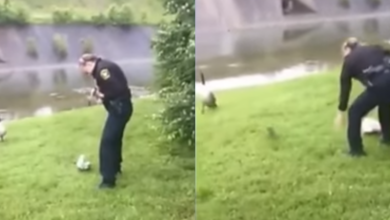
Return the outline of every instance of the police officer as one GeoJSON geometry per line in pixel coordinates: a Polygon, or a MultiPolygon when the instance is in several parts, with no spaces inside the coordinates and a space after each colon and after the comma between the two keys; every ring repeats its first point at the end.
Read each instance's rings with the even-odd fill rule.
{"type": "Polygon", "coordinates": [[[116,177],[117,174],[121,173],[122,151],[122,141],[123,135],[126,125],[130,119],[133,111],[133,106],[131,100],[131,92],[128,86],[127,80],[121,68],[115,63],[109,60],[103,59],[91,54],[84,54],[79,60],[79,65],[82,72],[93,77],[96,83],[98,90],[97,94],[102,100],[102,102],[108,114],[103,131],[100,144],[100,172],[102,176],[102,181],[99,187],[102,188],[111,188],[115,187],[116,177]]]}
{"type": "Polygon", "coordinates": [[[371,45],[364,45],[355,38],[349,38],[342,46],[342,51],[344,58],[340,80],[340,89],[338,111],[336,118],[336,125],[341,125],[344,118],[344,113],[347,109],[350,93],[352,86],[351,80],[356,79],[362,83],[365,89],[354,101],[348,110],[348,119],[347,136],[350,149],[349,154],[352,156],[366,156],[363,146],[361,132],[361,122],[363,117],[376,107],[378,107],[378,111],[379,121],[381,125],[382,133],[382,143],[386,144],[390,144],[390,63],[388,59],[388,51],[379,46],[371,45]]]}

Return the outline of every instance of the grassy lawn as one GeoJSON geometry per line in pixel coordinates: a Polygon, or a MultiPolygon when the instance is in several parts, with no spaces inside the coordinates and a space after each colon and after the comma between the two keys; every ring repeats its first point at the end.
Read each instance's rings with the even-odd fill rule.
{"type": "Polygon", "coordinates": [[[11,4],[17,4],[22,5],[28,8],[31,13],[32,21],[38,23],[44,23],[51,22],[51,18],[53,10],[57,8],[66,8],[71,9],[76,13],[85,17],[90,17],[91,15],[95,15],[99,12],[105,11],[111,4],[115,4],[119,5],[126,4],[130,5],[134,9],[133,14],[135,23],[139,23],[156,24],[160,22],[164,17],[162,4],[160,0],[89,0],[69,0],[65,1],[49,0],[14,0],[11,4]]]}
{"type": "MultiPolygon", "coordinates": [[[[369,154],[367,158],[353,159],[345,155],[346,143],[344,130],[334,131],[333,120],[336,112],[338,91],[338,70],[327,73],[264,87],[247,88],[216,93],[221,107],[214,112],[210,111],[203,115],[197,112],[197,220],[204,220],[363,220],[384,220],[390,218],[390,149],[379,147],[377,138],[365,138],[366,149],[369,154]],[[268,134],[267,127],[272,127],[277,135],[273,137],[268,134]]],[[[361,89],[355,82],[354,96],[361,89]]]]}
{"type": "Polygon", "coordinates": [[[116,189],[103,191],[97,190],[96,186],[100,180],[97,162],[98,144],[105,117],[105,113],[102,107],[87,108],[58,114],[51,117],[25,119],[8,124],[9,135],[5,142],[0,144],[0,220],[55,220],[59,219],[72,220],[127,220],[131,219],[144,220],[184,220],[193,219],[194,211],[194,162],[193,157],[174,157],[169,155],[159,141],[157,132],[149,127],[156,123],[147,117],[159,109],[159,105],[149,100],[135,101],[135,113],[126,131],[124,145],[124,173],[120,178],[116,189]],[[92,162],[93,170],[89,173],[81,173],[77,171],[74,162],[79,154],[86,154],[92,162]]]}

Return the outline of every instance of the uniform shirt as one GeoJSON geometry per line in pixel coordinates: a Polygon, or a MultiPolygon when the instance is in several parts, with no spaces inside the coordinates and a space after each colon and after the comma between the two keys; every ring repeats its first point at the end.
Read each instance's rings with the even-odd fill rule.
{"type": "Polygon", "coordinates": [[[339,103],[338,108],[341,112],[347,110],[349,98],[352,86],[352,79],[359,81],[367,88],[368,82],[363,73],[363,71],[372,66],[375,66],[383,64],[384,58],[387,53],[382,47],[369,45],[367,46],[359,46],[352,50],[344,59],[344,60],[340,77],[340,84],[339,103]]]}
{"type": "Polygon", "coordinates": [[[92,75],[95,80],[100,92],[104,95],[103,101],[108,101],[122,98],[126,98],[131,99],[131,92],[128,86],[127,80],[121,68],[115,63],[108,60],[102,59],[97,59],[94,70],[92,71],[92,75]]]}

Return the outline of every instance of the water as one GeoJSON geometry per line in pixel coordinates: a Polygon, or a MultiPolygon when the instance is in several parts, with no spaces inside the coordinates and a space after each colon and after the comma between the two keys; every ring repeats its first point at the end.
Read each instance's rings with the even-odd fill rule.
{"type": "Polygon", "coordinates": [[[276,23],[289,24],[305,23],[314,21],[355,19],[357,17],[369,17],[373,15],[387,15],[390,10],[390,1],[380,1],[376,5],[374,1],[360,0],[349,1],[348,8],[342,5],[340,0],[260,0],[197,0],[196,5],[197,15],[196,20],[197,30],[208,31],[224,30],[229,29],[256,28],[260,26],[264,26],[264,22],[268,25],[275,25],[276,23]]]}
{"type": "Polygon", "coordinates": [[[13,119],[31,116],[48,116],[58,111],[67,110],[87,106],[86,93],[93,84],[91,78],[83,76],[77,68],[77,61],[82,53],[81,39],[89,39],[93,44],[93,53],[118,62],[125,72],[135,97],[147,94],[145,87],[150,86],[153,80],[153,67],[154,63],[151,42],[155,28],[144,26],[133,26],[128,28],[108,27],[96,27],[85,25],[33,25],[25,27],[0,27],[0,55],[8,62],[0,64],[0,118],[7,119],[13,119]],[[52,37],[57,35],[63,36],[67,55],[64,59],[59,59],[55,52],[52,37]],[[32,39],[39,57],[28,56],[27,49],[32,39]]]}
{"type": "MultiPolygon", "coordinates": [[[[3,34],[0,38],[0,47],[9,63],[0,65],[0,118],[12,119],[30,116],[48,116],[58,111],[87,106],[85,93],[87,88],[92,85],[92,80],[80,74],[75,63],[80,54],[78,40],[84,36],[93,36],[96,42],[103,42],[97,44],[97,52],[119,62],[125,71],[131,86],[136,86],[133,90],[136,97],[148,93],[143,87],[149,86],[153,79],[153,66],[154,62],[150,48],[150,39],[152,35],[152,31],[142,29],[124,30],[109,29],[105,31],[92,28],[74,27],[61,27],[53,28],[45,26],[43,27],[33,27],[27,30],[12,29],[8,30],[0,28],[3,34]],[[68,43],[71,48],[69,59],[59,62],[54,58],[49,44],[52,34],[57,32],[71,36],[68,43]],[[32,36],[43,39],[40,48],[42,56],[39,60],[33,60],[26,56],[24,49],[24,36],[32,36]],[[109,44],[104,44],[109,38],[117,39],[109,44]]],[[[196,41],[196,47],[197,67],[205,73],[209,87],[214,90],[220,90],[271,83],[300,77],[318,72],[331,67],[339,65],[341,58],[339,51],[340,44],[346,37],[355,36],[365,40],[390,40],[390,16],[376,13],[338,17],[334,19],[330,17],[313,19],[293,18],[281,21],[268,21],[254,27],[239,29],[233,29],[197,30],[196,41]]]]}
{"type": "Polygon", "coordinates": [[[264,84],[291,79],[309,74],[320,72],[339,65],[342,59],[340,52],[340,45],[347,37],[354,36],[369,42],[378,42],[390,39],[390,16],[370,14],[366,15],[347,16],[340,20],[325,19],[303,22],[276,22],[272,25],[268,22],[256,28],[246,28],[238,30],[228,30],[211,32],[203,30],[197,32],[196,45],[197,68],[203,71],[208,81],[208,87],[213,90],[219,90],[264,84]]]}
{"type": "MultiPolygon", "coordinates": [[[[17,67],[0,69],[0,101],[1,105],[0,110],[0,117],[7,120],[31,116],[45,116],[50,115],[58,111],[69,110],[76,108],[87,106],[86,94],[93,85],[92,79],[80,73],[75,64],[59,65],[34,66],[22,68],[17,67]]],[[[149,85],[153,77],[152,70],[153,60],[129,60],[118,62],[124,70],[131,86],[134,98],[148,94],[148,92],[145,87],[149,85]]]]}

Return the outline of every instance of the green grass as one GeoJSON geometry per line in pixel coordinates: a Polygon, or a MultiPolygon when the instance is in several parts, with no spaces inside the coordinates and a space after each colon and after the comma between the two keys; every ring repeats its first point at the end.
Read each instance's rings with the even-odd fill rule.
{"type": "Polygon", "coordinates": [[[31,17],[32,22],[37,23],[52,23],[52,12],[57,8],[66,8],[70,9],[78,15],[82,15],[84,17],[90,17],[96,14],[105,10],[112,4],[117,4],[119,5],[128,4],[135,10],[132,10],[135,24],[136,23],[157,24],[165,17],[163,8],[160,0],[141,0],[143,1],[135,0],[69,0],[65,1],[47,0],[38,0],[34,1],[28,0],[13,0],[12,4],[25,6],[29,11],[33,13],[31,17]]]}
{"type": "Polygon", "coordinates": [[[0,220],[53,220],[57,219],[76,220],[107,220],[111,219],[124,220],[132,219],[143,220],[180,220],[193,219],[194,209],[194,157],[175,157],[167,154],[157,137],[158,133],[149,127],[156,124],[147,117],[161,108],[158,104],[148,100],[135,101],[135,112],[126,130],[124,141],[124,173],[120,178],[116,189],[104,191],[100,191],[95,188],[100,180],[98,172],[97,157],[99,140],[106,113],[101,106],[61,113],[51,117],[26,119],[8,123],[8,129],[9,135],[4,143],[0,143],[0,220]],[[85,153],[92,160],[93,170],[89,173],[81,173],[77,171],[74,163],[78,155],[85,153]]]}
{"type": "MultiPolygon", "coordinates": [[[[333,72],[268,86],[241,89],[221,92],[216,94],[219,100],[220,110],[206,112],[203,116],[197,112],[197,220],[204,220],[363,220],[384,220],[390,218],[390,149],[379,147],[377,138],[365,138],[366,148],[369,155],[367,158],[353,159],[344,154],[347,148],[344,129],[334,130],[333,121],[337,110],[338,86],[338,70],[333,72]],[[279,137],[273,138],[268,135],[267,127],[272,127],[279,137]]],[[[354,97],[361,88],[355,81],[354,97]]]]}

